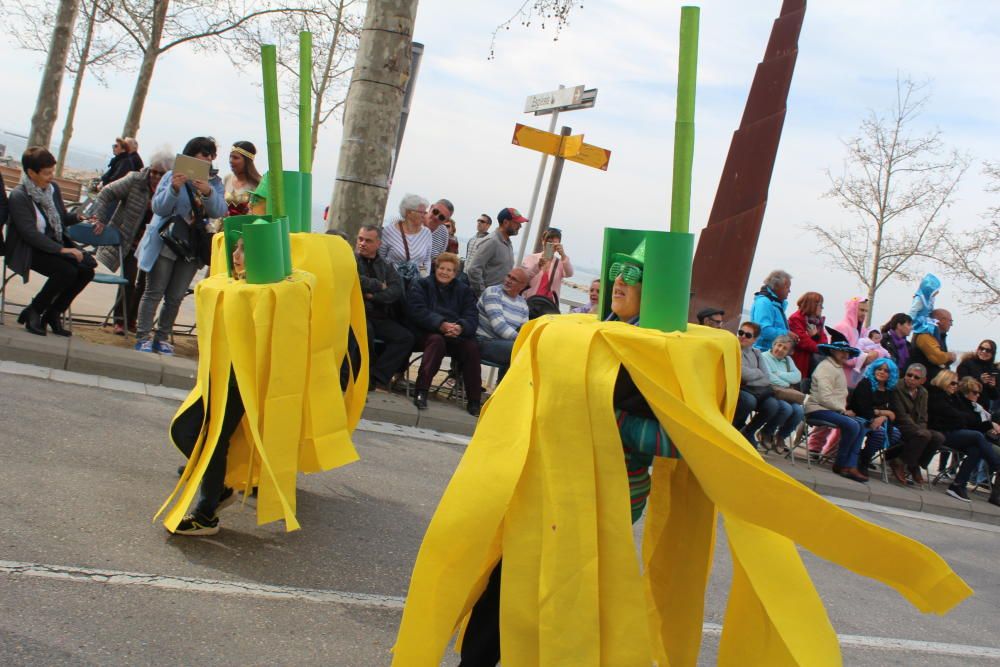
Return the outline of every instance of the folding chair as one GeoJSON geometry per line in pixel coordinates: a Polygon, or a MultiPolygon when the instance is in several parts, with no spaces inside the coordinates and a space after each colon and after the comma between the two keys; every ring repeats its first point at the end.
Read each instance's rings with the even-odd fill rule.
{"type": "MultiPolygon", "coordinates": [[[[812,452],[808,451],[808,436],[810,427],[824,427],[834,429],[839,428],[834,424],[815,417],[811,417],[807,412],[801,433],[793,442],[791,447],[784,456],[794,465],[795,463],[795,450],[800,447],[806,447],[806,458],[807,468],[811,468],[812,461],[812,452]]],[[[820,456],[815,462],[818,464],[822,463],[824,457],[820,456]]]]}
{"type": "Polygon", "coordinates": [[[953,480],[960,466],[966,455],[962,451],[943,445],[939,449],[939,454],[945,452],[949,454],[949,462],[945,469],[937,473],[930,482],[931,487],[937,484],[946,474],[950,474],[953,480]]]}
{"type": "MultiPolygon", "coordinates": [[[[4,325],[4,317],[8,303],[6,297],[6,288],[9,281],[18,274],[12,272],[8,273],[6,258],[4,254],[2,264],[2,285],[0,285],[0,325],[4,325]]],[[[24,304],[12,304],[16,306],[24,304]]]]}
{"type": "MultiPolygon", "coordinates": [[[[118,249],[119,269],[118,274],[96,272],[92,282],[118,286],[118,299],[122,306],[122,322],[127,323],[127,301],[125,289],[130,283],[125,276],[124,255],[121,238],[119,231],[115,227],[106,226],[102,234],[98,235],[93,230],[93,225],[89,223],[79,223],[66,228],[66,233],[76,242],[86,247],[98,248],[104,246],[114,246],[118,249]]],[[[108,322],[113,312],[113,306],[105,318],[104,325],[108,322]]]]}

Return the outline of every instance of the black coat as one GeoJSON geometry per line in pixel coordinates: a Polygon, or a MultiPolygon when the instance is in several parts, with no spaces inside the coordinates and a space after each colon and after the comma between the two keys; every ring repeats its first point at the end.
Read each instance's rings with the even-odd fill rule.
{"type": "Polygon", "coordinates": [[[378,254],[372,259],[367,259],[356,254],[356,258],[362,291],[365,296],[365,304],[366,316],[370,319],[387,319],[395,316],[395,304],[400,301],[404,294],[403,281],[395,269],[378,254]],[[366,297],[370,294],[371,298],[366,297]]]}
{"type": "Polygon", "coordinates": [[[982,384],[982,392],[977,402],[989,412],[991,402],[1000,396],[1000,389],[996,386],[990,386],[982,383],[981,379],[981,375],[985,373],[998,373],[998,368],[995,364],[983,361],[975,357],[963,361],[958,367],[957,372],[959,378],[970,376],[982,384]]]}
{"type": "Polygon", "coordinates": [[[407,304],[408,316],[415,329],[424,333],[438,333],[443,322],[459,323],[462,328],[461,338],[474,338],[478,324],[477,301],[472,289],[457,279],[443,286],[438,284],[435,277],[431,275],[416,281],[412,284],[407,296],[407,304]]]}
{"type": "Polygon", "coordinates": [[[5,245],[4,241],[5,227],[7,223],[9,215],[9,204],[5,186],[2,179],[0,179],[0,255],[5,254],[5,245]]]}
{"type": "Polygon", "coordinates": [[[868,378],[862,378],[851,394],[847,405],[856,415],[870,421],[875,418],[874,410],[890,410],[891,392],[887,390],[874,389],[868,378]]]}
{"type": "Polygon", "coordinates": [[[106,185],[120,178],[134,169],[135,162],[133,160],[132,153],[123,153],[113,156],[109,162],[107,171],[100,177],[101,185],[106,185]]]}
{"type": "Polygon", "coordinates": [[[928,427],[936,431],[947,432],[966,429],[970,430],[983,431],[989,428],[989,424],[983,421],[967,399],[956,392],[950,395],[942,389],[932,385],[928,387],[928,427]]]}
{"type": "Polygon", "coordinates": [[[56,241],[52,225],[42,210],[42,215],[46,221],[45,232],[39,232],[36,223],[36,214],[39,210],[21,184],[14,188],[9,195],[9,215],[6,254],[8,267],[23,278],[26,283],[32,263],[33,253],[39,252],[57,255],[64,248],[79,248],[65,232],[65,228],[80,221],[76,216],[66,211],[59,186],[53,183],[53,198],[56,209],[60,215],[64,231],[62,242],[56,241]]]}

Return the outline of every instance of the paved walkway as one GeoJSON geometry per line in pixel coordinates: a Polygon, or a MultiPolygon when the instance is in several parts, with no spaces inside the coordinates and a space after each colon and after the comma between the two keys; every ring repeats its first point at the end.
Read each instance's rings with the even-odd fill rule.
{"type": "MultiPolygon", "coordinates": [[[[54,336],[38,337],[9,321],[6,326],[0,326],[0,372],[19,374],[62,382],[102,387],[110,390],[144,394],[171,400],[182,400],[193,385],[197,366],[193,360],[167,357],[54,336]]],[[[964,503],[945,495],[945,485],[920,489],[884,483],[875,473],[868,484],[860,484],[833,474],[827,466],[807,466],[803,460],[793,463],[780,456],[769,454],[764,459],[823,496],[1000,525],[1000,509],[986,502],[986,494],[973,491],[971,503],[964,503]]],[[[475,429],[476,420],[454,402],[431,400],[427,411],[418,411],[408,398],[396,394],[370,393],[363,415],[365,430],[381,430],[421,438],[435,437],[464,443],[475,429]]]]}

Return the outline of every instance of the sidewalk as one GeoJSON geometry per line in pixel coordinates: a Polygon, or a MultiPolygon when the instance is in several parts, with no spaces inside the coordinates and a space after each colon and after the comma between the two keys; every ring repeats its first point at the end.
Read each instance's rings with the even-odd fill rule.
{"type": "MultiPolygon", "coordinates": [[[[193,386],[197,365],[193,360],[137,352],[132,350],[85,342],[77,338],[43,337],[28,334],[23,328],[8,321],[7,326],[0,326],[0,372],[10,372],[57,381],[81,383],[94,382],[110,390],[127,391],[178,400],[193,386]]],[[[946,496],[944,483],[928,489],[905,488],[895,483],[883,483],[875,472],[869,484],[860,484],[833,474],[828,467],[807,466],[803,460],[792,463],[781,456],[768,454],[766,461],[821,495],[948,517],[1000,525],[1000,509],[986,502],[986,496],[980,492],[970,492],[972,503],[965,503],[946,496]]],[[[430,399],[428,410],[418,411],[410,399],[402,395],[371,392],[362,417],[368,421],[471,437],[477,420],[455,403],[430,399]]]]}

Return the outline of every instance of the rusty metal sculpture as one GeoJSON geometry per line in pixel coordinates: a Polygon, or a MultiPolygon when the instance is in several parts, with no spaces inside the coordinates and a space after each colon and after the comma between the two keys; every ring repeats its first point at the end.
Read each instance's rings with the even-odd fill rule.
{"type": "Polygon", "coordinates": [[[763,60],[758,65],[739,128],[735,131],[708,222],[700,237],[693,265],[692,280],[691,321],[698,310],[712,305],[725,310],[725,328],[733,329],[739,324],[744,296],[766,206],[769,187],[786,111],[786,104],[798,51],[797,44],[806,6],[806,0],[784,0],[779,17],[775,20],[763,60]]]}

